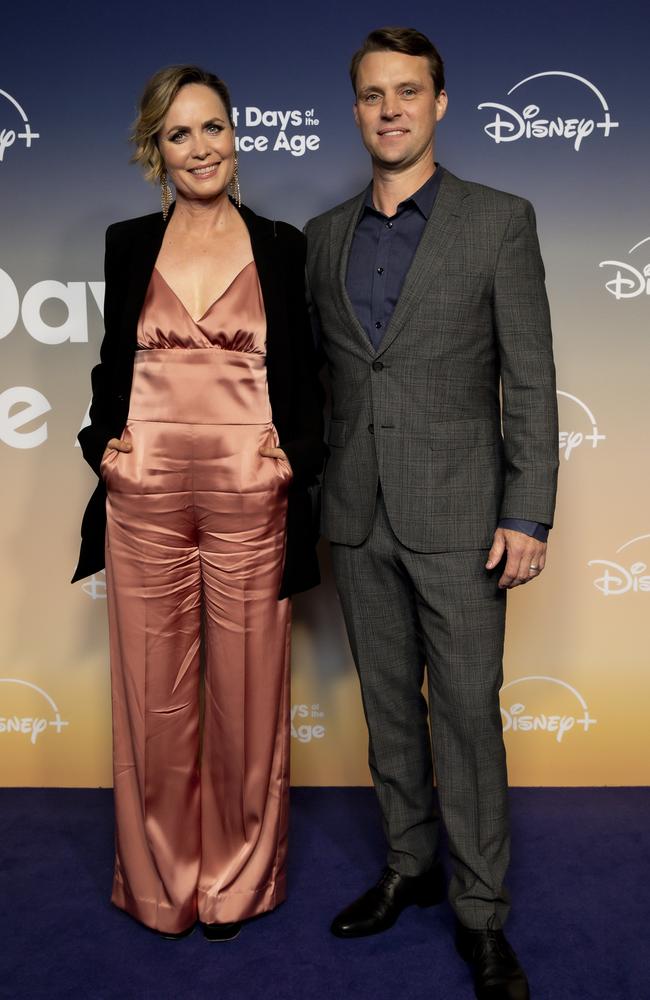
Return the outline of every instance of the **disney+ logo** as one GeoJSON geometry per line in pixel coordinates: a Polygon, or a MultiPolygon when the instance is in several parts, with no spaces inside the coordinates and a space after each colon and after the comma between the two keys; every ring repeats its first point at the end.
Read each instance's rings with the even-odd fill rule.
{"type": "MultiPolygon", "coordinates": [[[[605,285],[606,290],[617,300],[635,298],[644,294],[650,296],[650,263],[647,263],[640,269],[627,262],[614,260],[600,261],[599,267],[611,267],[615,269],[615,274],[605,285]]],[[[643,245],[650,242],[650,236],[639,241],[627,252],[631,255],[636,252],[643,245]]]]}
{"type": "Polygon", "coordinates": [[[576,74],[564,71],[546,71],[529,76],[516,84],[507,92],[507,96],[533,81],[551,77],[567,78],[577,82],[595,95],[600,105],[599,114],[595,117],[582,117],[542,116],[540,106],[534,103],[527,104],[521,111],[501,103],[493,102],[485,102],[478,105],[479,110],[490,109],[496,112],[493,120],[484,126],[484,131],[496,144],[516,141],[520,139],[542,139],[558,137],[571,141],[576,152],[580,150],[581,144],[597,130],[601,130],[603,137],[608,137],[613,129],[619,127],[619,123],[612,120],[606,99],[597,87],[587,79],[576,74]]]}
{"type": "Polygon", "coordinates": [[[4,90],[0,90],[0,97],[5,99],[19,115],[20,121],[16,127],[6,127],[0,128],[0,164],[4,161],[5,152],[9,148],[18,140],[22,140],[26,148],[30,148],[32,144],[32,140],[40,138],[40,134],[32,131],[27,115],[17,100],[4,90]],[[15,131],[17,127],[20,131],[15,131]]]}
{"type": "MultiPolygon", "coordinates": [[[[647,556],[639,559],[637,550],[637,558],[626,565],[621,561],[602,559],[589,560],[588,565],[592,567],[598,567],[599,576],[594,579],[593,584],[596,589],[606,597],[630,594],[650,594],[650,577],[647,556]]],[[[650,534],[645,534],[633,538],[619,547],[616,551],[617,556],[632,546],[636,546],[643,542],[646,553],[650,534]]],[[[630,558],[628,553],[625,558],[630,558]]]]}

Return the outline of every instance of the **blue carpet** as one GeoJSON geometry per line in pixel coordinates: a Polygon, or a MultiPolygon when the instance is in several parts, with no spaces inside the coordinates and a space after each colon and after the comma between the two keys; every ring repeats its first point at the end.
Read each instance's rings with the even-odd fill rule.
{"type": "MultiPolygon", "coordinates": [[[[352,942],[335,940],[327,931],[330,917],[375,879],[383,864],[384,846],[373,792],[365,789],[293,789],[289,899],[276,912],[249,923],[236,942],[210,945],[199,933],[178,942],[158,938],[109,904],[112,862],[112,801],[110,791],[0,789],[0,996],[17,1000],[43,998],[170,1000],[365,1000],[472,1000],[470,975],[452,947],[453,920],[448,906],[406,910],[395,927],[384,935],[352,942]]],[[[515,904],[507,932],[530,976],[533,1000],[650,1000],[650,789],[518,789],[511,792],[514,851],[509,882],[515,904]]]]}

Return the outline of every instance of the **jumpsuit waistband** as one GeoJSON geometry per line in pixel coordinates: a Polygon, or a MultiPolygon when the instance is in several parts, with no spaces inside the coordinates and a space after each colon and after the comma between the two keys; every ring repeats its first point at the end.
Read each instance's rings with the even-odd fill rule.
{"type": "Polygon", "coordinates": [[[232,351],[218,348],[201,349],[160,349],[140,350],[136,351],[128,420],[140,421],[203,424],[267,424],[273,421],[268,394],[265,355],[232,351]]]}

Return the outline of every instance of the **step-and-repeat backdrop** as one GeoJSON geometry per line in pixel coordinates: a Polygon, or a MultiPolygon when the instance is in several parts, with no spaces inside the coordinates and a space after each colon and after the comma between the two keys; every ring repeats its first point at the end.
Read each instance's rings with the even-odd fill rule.
{"type": "MultiPolygon", "coordinates": [[[[0,70],[0,448],[2,453],[0,731],[0,785],[69,786],[109,785],[111,746],[105,580],[100,574],[72,587],[80,518],[94,481],[74,441],[89,406],[89,376],[102,336],[104,230],[110,222],[156,210],[157,194],[129,164],[128,129],[142,85],[154,69],[173,63],[196,62],[226,78],[236,106],[243,198],[255,211],[298,224],[360,190],[369,179],[368,163],[352,120],[347,62],[368,31],[383,24],[413,24],[432,37],[446,60],[450,105],[438,135],[437,158],[460,176],[523,195],[535,204],[554,323],[559,389],[561,472],[557,525],[551,536],[548,568],[538,582],[511,594],[502,708],[512,783],[527,785],[647,784],[650,776],[648,619],[650,615],[649,397],[650,277],[648,18],[641,0],[594,6],[593,1],[447,5],[374,3],[306,5],[302,2],[180,5],[162,0],[98,5],[74,2],[4,5],[0,70]]],[[[365,731],[357,683],[323,544],[324,585],[295,601],[292,716],[293,779],[296,784],[362,784],[368,781],[365,731]]]]}

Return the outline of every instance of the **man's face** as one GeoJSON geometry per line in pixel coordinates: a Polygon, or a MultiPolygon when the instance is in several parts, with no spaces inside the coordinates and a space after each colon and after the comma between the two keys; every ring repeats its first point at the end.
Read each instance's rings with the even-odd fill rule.
{"type": "Polygon", "coordinates": [[[447,105],[447,94],[442,90],[436,98],[428,60],[421,56],[413,56],[391,51],[367,53],[360,62],[356,79],[357,98],[353,109],[356,122],[360,129],[363,142],[375,163],[385,169],[400,171],[429,157],[433,159],[433,144],[436,125],[443,118],[447,105]]]}

